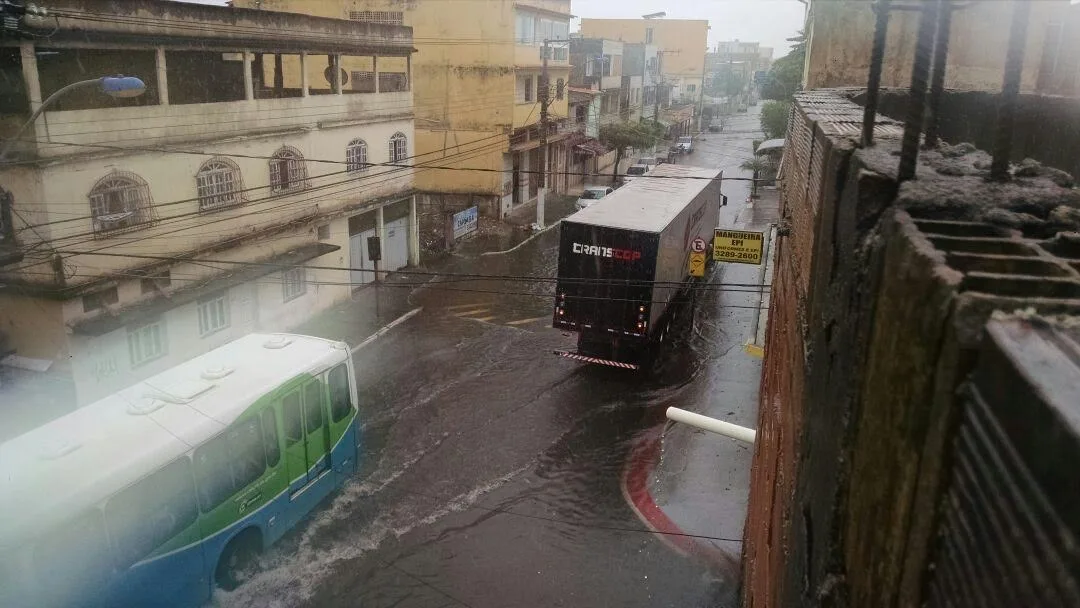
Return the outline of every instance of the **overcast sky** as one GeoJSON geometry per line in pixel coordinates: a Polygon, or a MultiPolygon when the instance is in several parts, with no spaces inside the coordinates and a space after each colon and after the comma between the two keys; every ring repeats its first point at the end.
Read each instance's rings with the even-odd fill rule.
{"type": "MultiPolygon", "coordinates": [[[[572,0],[572,11],[576,16],[590,18],[638,18],[645,14],[664,11],[670,19],[707,19],[710,23],[709,44],[711,49],[718,41],[736,39],[749,42],[759,42],[764,46],[774,47],[774,59],[785,55],[790,45],[785,39],[794,35],[803,25],[805,6],[797,0],[572,0]]],[[[226,0],[184,0],[198,3],[224,5],[226,0]]],[[[437,0],[451,2],[455,0],[437,0]]]]}

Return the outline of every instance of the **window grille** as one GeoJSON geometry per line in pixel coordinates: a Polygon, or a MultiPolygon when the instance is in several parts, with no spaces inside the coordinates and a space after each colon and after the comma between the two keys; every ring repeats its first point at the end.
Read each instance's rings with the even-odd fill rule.
{"type": "Polygon", "coordinates": [[[367,143],[361,139],[355,139],[348,144],[346,151],[347,172],[352,173],[362,172],[367,169],[368,165],[367,152],[367,143]]]}
{"type": "Polygon", "coordinates": [[[167,352],[167,347],[165,327],[163,321],[159,320],[134,328],[129,328],[127,335],[130,359],[133,368],[164,356],[167,352]]]}
{"type": "Polygon", "coordinates": [[[197,188],[200,210],[212,210],[237,205],[243,202],[243,187],[239,167],[231,160],[224,158],[212,158],[204,163],[196,175],[197,188]]]}
{"type": "Polygon", "coordinates": [[[381,11],[349,11],[349,19],[357,21],[393,25],[403,25],[403,12],[381,11]]]}
{"type": "Polygon", "coordinates": [[[407,140],[405,135],[401,133],[395,133],[389,140],[390,163],[400,162],[406,160],[408,156],[407,145],[407,140]]]}
{"type": "Polygon", "coordinates": [[[135,229],[153,222],[151,195],[148,184],[140,177],[134,173],[117,171],[109,174],[97,182],[89,194],[94,235],[103,236],[131,229],[135,229]]]}
{"type": "Polygon", "coordinates": [[[307,188],[307,172],[306,163],[301,153],[293,147],[284,147],[275,153],[270,162],[270,178],[272,191],[276,193],[294,190],[301,190],[307,188]]]}

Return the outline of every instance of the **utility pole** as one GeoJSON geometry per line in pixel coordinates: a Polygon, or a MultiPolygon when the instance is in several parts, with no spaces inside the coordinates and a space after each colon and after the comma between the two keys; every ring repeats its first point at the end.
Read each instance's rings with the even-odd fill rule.
{"type": "Polygon", "coordinates": [[[548,166],[548,124],[549,120],[548,109],[550,92],[548,82],[548,69],[549,39],[544,39],[542,49],[542,70],[538,90],[538,94],[541,105],[540,116],[541,127],[540,131],[541,165],[537,204],[537,216],[536,223],[542,229],[545,224],[545,209],[546,181],[548,166]]]}

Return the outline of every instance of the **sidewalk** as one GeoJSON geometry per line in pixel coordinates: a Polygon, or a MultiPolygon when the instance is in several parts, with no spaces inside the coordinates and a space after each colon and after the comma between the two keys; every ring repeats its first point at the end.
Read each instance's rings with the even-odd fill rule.
{"type": "Polygon", "coordinates": [[[410,274],[407,270],[390,274],[379,287],[372,284],[359,288],[351,294],[351,298],[315,315],[302,324],[290,330],[291,332],[344,341],[351,347],[355,347],[385,326],[414,308],[409,301],[409,297],[416,287],[430,278],[427,274],[410,274]]]}
{"type": "MultiPolygon", "coordinates": [[[[533,237],[536,233],[530,228],[536,222],[536,203],[532,202],[515,208],[505,221],[493,220],[485,223],[481,217],[481,226],[476,235],[457,243],[452,251],[453,256],[476,257],[480,255],[508,251],[533,237]]],[[[565,195],[549,193],[546,198],[545,207],[545,227],[552,227],[564,218],[575,212],[574,205],[581,190],[580,186],[565,195]]]]}
{"type": "MultiPolygon", "coordinates": [[[[732,577],[738,576],[748,498],[753,445],[669,421],[636,439],[621,480],[626,499],[649,528],[666,534],[659,538],[680,553],[706,562],[718,571],[732,577]]],[[[698,378],[668,404],[749,428],[756,428],[762,356],[747,344],[761,346],[768,315],[768,292],[731,290],[717,291],[715,297],[703,303],[698,315],[707,311],[711,318],[696,324],[708,355],[698,378]]],[[[745,229],[766,232],[772,239],[763,265],[724,264],[715,270],[710,282],[770,285],[776,250],[774,225],[778,220],[775,190],[740,211],[737,225],[745,229]]]]}

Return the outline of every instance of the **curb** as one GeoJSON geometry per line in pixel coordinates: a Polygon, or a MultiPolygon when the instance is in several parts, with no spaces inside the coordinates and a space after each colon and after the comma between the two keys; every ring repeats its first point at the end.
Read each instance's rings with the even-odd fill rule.
{"type": "Polygon", "coordinates": [[[630,453],[621,475],[620,484],[623,496],[629,506],[648,529],[655,533],[658,540],[680,555],[701,559],[713,568],[730,573],[738,573],[740,569],[740,559],[714,546],[707,540],[690,536],[669,518],[655,501],[649,491],[649,479],[654,469],[661,448],[662,434],[665,424],[660,424],[638,436],[633,442],[630,453]]]}
{"type": "Polygon", "coordinates": [[[527,244],[536,238],[550,230],[559,224],[563,218],[561,218],[546,227],[536,232],[520,243],[507,250],[499,251],[481,252],[477,257],[500,255],[508,254],[518,249],[527,244]]]}

